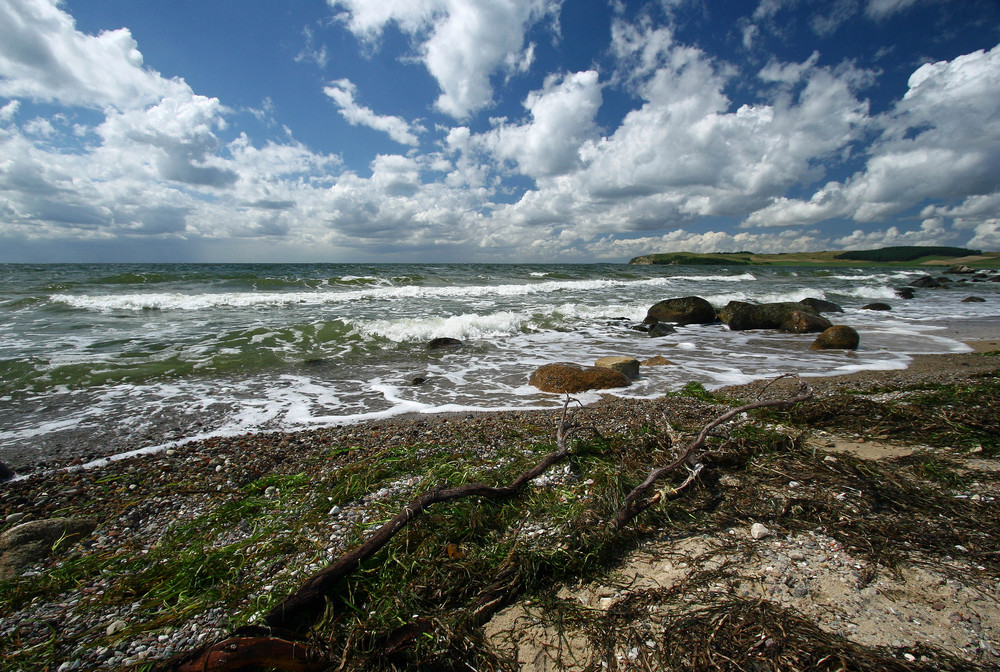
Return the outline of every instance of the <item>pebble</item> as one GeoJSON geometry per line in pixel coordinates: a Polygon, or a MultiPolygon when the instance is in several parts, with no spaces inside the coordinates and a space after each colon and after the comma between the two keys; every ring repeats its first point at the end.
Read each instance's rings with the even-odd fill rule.
{"type": "Polygon", "coordinates": [[[763,524],[759,523],[754,523],[750,529],[750,534],[753,539],[760,540],[772,536],[773,532],[763,524]]]}
{"type": "Polygon", "coordinates": [[[27,514],[23,512],[16,512],[10,514],[5,517],[5,523],[10,524],[14,524],[20,521],[25,518],[27,514]]]}
{"type": "Polygon", "coordinates": [[[106,633],[108,637],[113,636],[119,632],[124,631],[127,627],[127,623],[123,620],[116,620],[106,627],[106,633]]]}

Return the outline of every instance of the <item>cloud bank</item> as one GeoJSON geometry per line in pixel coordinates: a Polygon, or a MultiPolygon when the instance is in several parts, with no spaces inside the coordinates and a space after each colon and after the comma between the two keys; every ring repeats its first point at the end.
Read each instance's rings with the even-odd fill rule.
{"type": "MultiPolygon", "coordinates": [[[[561,2],[551,0],[328,0],[334,25],[375,54],[391,28],[405,39],[409,67],[424,69],[437,85],[433,108],[410,117],[381,113],[363,104],[365,83],[343,77],[316,84],[342,120],[389,139],[401,149],[375,151],[365,163],[348,165],[340,154],[320,152],[295,139],[293,131],[261,143],[241,128],[246,114],[148,66],[129,29],[88,35],[77,28],[67,6],[53,0],[7,0],[0,9],[0,238],[12,251],[129,245],[147,255],[182,249],[189,258],[371,260],[616,260],[656,251],[750,249],[765,252],[920,243],[1000,248],[1000,45],[910,67],[905,87],[878,113],[869,102],[886,73],[850,58],[827,60],[818,49],[798,60],[726,58],[683,38],[671,14],[613,12],[605,46],[589,69],[540,71],[532,30],[559,37],[561,2]],[[487,118],[504,91],[504,79],[530,76],[537,82],[517,99],[516,113],[487,118]]],[[[764,0],[734,30],[734,44],[754,51],[773,29],[773,18],[793,4],[764,0]]],[[[849,20],[885,22],[911,11],[916,2],[873,0],[849,20]]],[[[269,97],[257,117],[272,124],[276,109],[269,97]]],[[[324,70],[335,70],[336,62],[323,55],[324,70]]]]}

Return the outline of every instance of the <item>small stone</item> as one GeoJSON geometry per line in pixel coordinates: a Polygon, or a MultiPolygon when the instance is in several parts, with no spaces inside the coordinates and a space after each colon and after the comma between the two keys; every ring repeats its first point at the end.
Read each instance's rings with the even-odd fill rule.
{"type": "Polygon", "coordinates": [[[328,515],[332,516],[339,515],[341,511],[341,507],[335,505],[329,510],[328,515]]]}
{"type": "Polygon", "coordinates": [[[124,631],[127,627],[127,623],[123,620],[116,620],[106,627],[106,635],[110,637],[120,632],[124,631]]]}
{"type": "Polygon", "coordinates": [[[804,582],[799,582],[795,587],[793,591],[793,595],[797,598],[805,598],[809,593],[808,585],[804,582]]]}
{"type": "Polygon", "coordinates": [[[5,517],[5,523],[10,524],[16,523],[26,517],[27,514],[22,512],[17,512],[9,514],[5,517]]]}
{"type": "Polygon", "coordinates": [[[760,540],[770,536],[774,533],[764,525],[760,523],[755,523],[751,526],[750,533],[753,539],[760,540]]]}

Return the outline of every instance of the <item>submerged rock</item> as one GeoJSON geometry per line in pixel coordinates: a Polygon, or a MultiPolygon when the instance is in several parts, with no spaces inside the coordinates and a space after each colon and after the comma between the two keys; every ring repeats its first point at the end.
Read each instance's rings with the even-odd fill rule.
{"type": "Polygon", "coordinates": [[[676,328],[665,322],[658,322],[651,325],[646,331],[650,338],[659,338],[676,333],[676,328]]]}
{"type": "Polygon", "coordinates": [[[821,333],[810,347],[814,350],[837,349],[843,349],[854,350],[858,348],[860,340],[858,332],[851,327],[844,325],[836,325],[827,329],[821,333]]]}
{"type": "Polygon", "coordinates": [[[976,303],[985,302],[985,299],[977,296],[969,296],[962,300],[963,303],[976,303]]]}
{"type": "Polygon", "coordinates": [[[641,362],[641,366],[659,366],[672,365],[675,363],[670,360],[660,355],[656,355],[641,362]]]}
{"type": "Polygon", "coordinates": [[[889,304],[881,302],[874,302],[862,306],[862,310],[886,311],[890,311],[891,307],[889,304]]]}
{"type": "Polygon", "coordinates": [[[463,341],[457,339],[446,337],[432,339],[427,345],[427,349],[432,350],[460,347],[464,345],[463,341]]]}
{"type": "Polygon", "coordinates": [[[597,389],[604,389],[626,387],[631,384],[629,379],[625,374],[608,368],[594,367],[586,367],[573,363],[564,363],[545,364],[534,371],[529,378],[529,383],[544,392],[563,393],[574,393],[597,389]]]}

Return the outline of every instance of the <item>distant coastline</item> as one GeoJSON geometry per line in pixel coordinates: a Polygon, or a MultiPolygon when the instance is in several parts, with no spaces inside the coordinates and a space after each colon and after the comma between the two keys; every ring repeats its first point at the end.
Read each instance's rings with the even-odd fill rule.
{"type": "Polygon", "coordinates": [[[973,268],[1000,267],[1000,252],[965,250],[958,248],[942,248],[898,247],[859,252],[825,251],[760,254],[746,251],[727,253],[707,253],[677,252],[645,255],[632,258],[628,263],[634,265],[686,265],[741,266],[761,265],[776,266],[832,266],[847,267],[890,266],[918,267],[925,266],[966,266],[973,268]]]}

